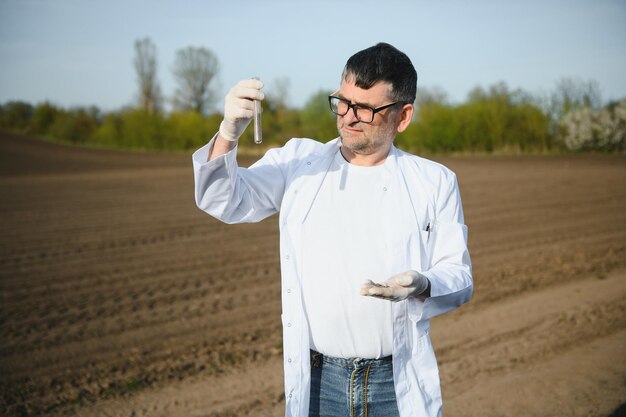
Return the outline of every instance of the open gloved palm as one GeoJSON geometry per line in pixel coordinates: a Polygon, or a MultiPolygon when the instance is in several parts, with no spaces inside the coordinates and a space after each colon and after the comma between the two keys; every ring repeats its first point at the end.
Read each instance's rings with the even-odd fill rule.
{"type": "Polygon", "coordinates": [[[416,271],[411,270],[392,276],[383,283],[376,283],[370,280],[367,281],[362,284],[360,294],[364,296],[369,296],[394,301],[400,301],[412,297],[416,297],[423,294],[429,288],[429,281],[425,276],[416,271]]]}

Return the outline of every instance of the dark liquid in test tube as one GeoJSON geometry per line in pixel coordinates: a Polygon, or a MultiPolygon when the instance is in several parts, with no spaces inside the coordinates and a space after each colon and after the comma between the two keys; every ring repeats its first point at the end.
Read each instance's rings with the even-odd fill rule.
{"type": "MultiPolygon", "coordinates": [[[[258,100],[254,100],[254,141],[257,145],[262,143],[262,130],[261,115],[262,111],[261,102],[258,100]]],[[[259,77],[253,77],[253,79],[259,80],[259,77]]]]}

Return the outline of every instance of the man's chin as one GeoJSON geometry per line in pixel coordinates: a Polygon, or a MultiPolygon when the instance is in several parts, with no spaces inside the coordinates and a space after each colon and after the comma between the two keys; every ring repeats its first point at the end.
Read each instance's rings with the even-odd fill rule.
{"type": "Polygon", "coordinates": [[[349,135],[342,134],[340,137],[342,146],[351,151],[357,153],[365,149],[369,146],[365,141],[361,141],[349,135]]]}
{"type": "Polygon", "coordinates": [[[355,147],[359,147],[359,148],[366,144],[367,144],[367,140],[363,139],[363,137],[344,132],[340,132],[341,138],[341,142],[346,146],[355,147]]]}

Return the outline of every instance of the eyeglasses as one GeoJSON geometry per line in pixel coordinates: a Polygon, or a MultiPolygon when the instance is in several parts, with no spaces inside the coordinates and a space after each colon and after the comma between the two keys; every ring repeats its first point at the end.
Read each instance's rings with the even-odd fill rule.
{"type": "Polygon", "coordinates": [[[352,109],[357,120],[366,123],[370,123],[373,121],[375,114],[385,109],[398,104],[408,104],[405,102],[399,101],[378,107],[374,108],[365,105],[357,104],[352,104],[346,100],[336,96],[329,96],[329,105],[332,112],[339,116],[345,116],[352,107],[352,109]]]}

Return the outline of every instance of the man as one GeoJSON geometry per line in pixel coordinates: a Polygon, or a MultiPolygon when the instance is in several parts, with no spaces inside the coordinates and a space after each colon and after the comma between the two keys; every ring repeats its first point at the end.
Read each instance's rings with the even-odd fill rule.
{"type": "Polygon", "coordinates": [[[262,83],[256,80],[241,81],[226,95],[224,119],[215,138],[193,155],[196,203],[202,210],[227,223],[257,222],[279,211],[286,411],[286,416],[437,416],[441,414],[441,397],[437,364],[429,336],[429,320],[468,301],[472,293],[471,265],[467,245],[467,233],[455,174],[441,165],[401,151],[392,145],[396,134],[407,129],[413,115],[417,75],[409,58],[391,45],[381,43],[352,55],[344,68],[339,89],[329,97],[330,108],[336,115],[340,137],[325,144],[309,139],[293,139],[281,148],[268,151],[263,158],[245,170],[236,165],[236,142],[252,118],[253,100],[263,100],[262,83]]]}

